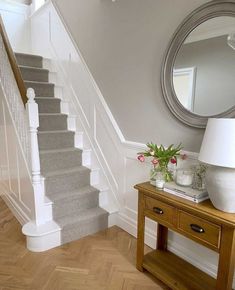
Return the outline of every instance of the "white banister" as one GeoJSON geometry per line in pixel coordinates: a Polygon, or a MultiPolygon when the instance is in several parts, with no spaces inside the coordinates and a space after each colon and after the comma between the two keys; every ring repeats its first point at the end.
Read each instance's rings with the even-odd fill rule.
{"type": "Polygon", "coordinates": [[[32,183],[34,190],[35,213],[35,220],[36,224],[40,224],[44,223],[42,208],[44,198],[42,180],[41,176],[40,161],[39,152],[38,137],[37,133],[38,133],[39,122],[38,105],[35,101],[35,91],[31,88],[27,88],[27,96],[28,100],[26,105],[26,109],[28,114],[29,128],[30,137],[31,167],[32,179],[32,183]]]}

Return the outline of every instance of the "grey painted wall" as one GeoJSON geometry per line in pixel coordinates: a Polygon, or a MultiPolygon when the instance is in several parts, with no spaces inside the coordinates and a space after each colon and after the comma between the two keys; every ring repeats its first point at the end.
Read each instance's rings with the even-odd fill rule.
{"type": "Polygon", "coordinates": [[[177,143],[182,142],[186,150],[199,151],[204,130],[191,128],[179,122],[169,111],[163,99],[160,83],[160,73],[163,57],[170,39],[176,28],[191,11],[208,1],[202,0],[118,0],[114,3],[110,0],[54,0],[66,24],[85,59],[119,126],[127,140],[145,143],[151,141],[164,144],[177,143]]]}
{"type": "Polygon", "coordinates": [[[235,73],[235,51],[227,45],[227,35],[190,43],[183,45],[178,54],[176,59],[175,68],[182,68],[196,66],[195,104],[194,111],[203,115],[207,115],[217,114],[230,108],[235,105],[235,83],[234,79],[235,73]]]}

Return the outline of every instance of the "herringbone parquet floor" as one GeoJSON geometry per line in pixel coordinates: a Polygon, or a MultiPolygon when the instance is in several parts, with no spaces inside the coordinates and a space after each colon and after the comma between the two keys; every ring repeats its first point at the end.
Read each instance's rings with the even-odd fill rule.
{"type": "Polygon", "coordinates": [[[135,267],[136,239],[124,231],[117,227],[113,227],[107,230],[43,253],[33,253],[28,251],[25,246],[25,238],[22,234],[20,225],[0,198],[0,290],[106,290],[152,290],[169,289],[159,281],[152,278],[149,274],[139,272],[135,267]]]}

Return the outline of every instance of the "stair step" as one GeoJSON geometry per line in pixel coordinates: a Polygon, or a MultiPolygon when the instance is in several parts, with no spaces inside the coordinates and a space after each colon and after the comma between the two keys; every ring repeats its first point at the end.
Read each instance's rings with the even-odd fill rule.
{"type": "Polygon", "coordinates": [[[57,98],[45,97],[36,97],[35,100],[36,101],[38,105],[39,113],[60,113],[60,106],[61,100],[57,98]]]}
{"type": "Polygon", "coordinates": [[[48,82],[49,78],[49,71],[45,69],[40,68],[36,68],[27,66],[19,66],[22,76],[25,81],[31,81],[44,82],[48,82]]]}
{"type": "Polygon", "coordinates": [[[21,65],[33,67],[42,68],[43,64],[43,59],[42,57],[37,55],[33,55],[21,53],[15,53],[16,58],[18,65],[21,65]]]}
{"type": "Polygon", "coordinates": [[[40,123],[39,130],[42,131],[50,131],[63,130],[67,130],[67,117],[69,117],[65,114],[57,113],[41,113],[43,114],[39,114],[39,125],[40,123]]]}
{"type": "Polygon", "coordinates": [[[35,92],[36,97],[54,97],[54,89],[55,85],[51,83],[45,82],[44,82],[26,81],[28,80],[24,81],[26,88],[33,88],[35,92]]]}
{"type": "Polygon", "coordinates": [[[96,208],[88,209],[73,215],[60,218],[56,220],[57,224],[62,228],[61,234],[61,238],[62,244],[79,239],[83,237],[97,232],[106,229],[108,226],[108,213],[104,210],[98,207],[96,208]]]}
{"type": "Polygon", "coordinates": [[[82,210],[87,209],[98,207],[99,201],[99,191],[93,187],[89,186],[86,186],[76,191],[68,192],[57,193],[52,195],[50,195],[50,198],[53,202],[53,218],[56,219],[77,213],[82,210]]]}
{"type": "Polygon", "coordinates": [[[59,170],[47,173],[42,172],[42,174],[45,178],[45,191],[47,196],[58,193],[75,191],[80,189],[83,187],[90,185],[90,171],[87,167],[81,166],[77,167],[76,167],[64,170],[59,170]]]}
{"type": "Polygon", "coordinates": [[[46,172],[47,173],[58,169],[64,169],[77,166],[82,165],[82,151],[79,149],[73,147],[66,149],[54,150],[40,151],[40,161],[42,172],[46,172]]]}
{"type": "Polygon", "coordinates": [[[38,136],[39,150],[62,149],[65,148],[70,148],[74,146],[74,132],[65,130],[61,130],[63,131],[40,131],[38,132],[38,136]]]}

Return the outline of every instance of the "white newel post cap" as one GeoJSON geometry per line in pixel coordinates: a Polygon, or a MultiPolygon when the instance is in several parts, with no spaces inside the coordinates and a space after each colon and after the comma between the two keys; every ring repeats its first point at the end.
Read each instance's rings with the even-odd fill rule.
{"type": "Polygon", "coordinates": [[[28,88],[27,90],[27,94],[28,102],[35,102],[35,99],[34,101],[35,97],[35,93],[33,88],[28,88]]]}

